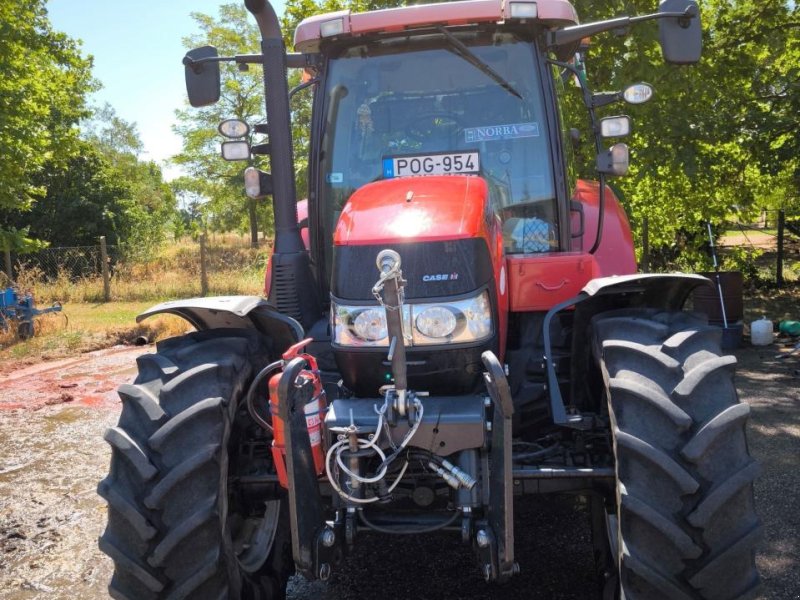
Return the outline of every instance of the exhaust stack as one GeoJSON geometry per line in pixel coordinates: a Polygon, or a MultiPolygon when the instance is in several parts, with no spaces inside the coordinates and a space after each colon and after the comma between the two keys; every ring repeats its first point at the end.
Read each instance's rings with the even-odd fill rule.
{"type": "Polygon", "coordinates": [[[316,284],[312,274],[308,252],[303,244],[297,222],[296,193],[288,93],[286,51],[276,13],[267,0],[245,0],[245,6],[255,17],[262,36],[261,47],[262,51],[268,136],[271,149],[270,156],[273,190],[275,233],[269,300],[279,311],[298,320],[306,330],[319,319],[321,311],[316,284]]]}

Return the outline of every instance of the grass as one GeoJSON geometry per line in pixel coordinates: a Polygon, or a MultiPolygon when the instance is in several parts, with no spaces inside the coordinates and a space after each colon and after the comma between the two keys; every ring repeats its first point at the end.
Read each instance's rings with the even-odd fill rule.
{"type": "MultiPolygon", "coordinates": [[[[29,341],[20,341],[12,334],[0,335],[0,371],[8,371],[15,364],[60,358],[121,343],[133,343],[140,335],[154,341],[187,331],[188,325],[179,318],[167,315],[151,318],[140,324],[135,324],[135,316],[154,304],[166,300],[200,296],[200,267],[198,242],[186,239],[167,244],[150,260],[115,264],[111,282],[112,302],[103,303],[103,283],[101,277],[74,279],[62,271],[55,277],[47,278],[42,271],[35,268],[20,268],[17,277],[18,290],[32,291],[40,308],[57,301],[63,303],[63,312],[39,317],[36,321],[36,335],[29,341]]],[[[228,235],[209,238],[207,268],[210,295],[260,295],[268,253],[268,248],[251,249],[244,238],[228,235]]],[[[745,297],[745,323],[764,315],[773,320],[800,318],[800,285],[795,281],[782,291],[758,288],[748,290],[745,297]]],[[[787,281],[793,280],[793,263],[788,260],[784,268],[787,281]]]]}
{"type": "MultiPolygon", "coordinates": [[[[110,286],[111,300],[123,302],[151,302],[201,296],[201,277],[199,244],[189,238],[167,244],[148,260],[130,261],[121,260],[112,265],[110,286]]],[[[240,237],[234,240],[221,237],[217,240],[210,240],[207,249],[206,269],[209,288],[208,295],[259,295],[263,289],[264,276],[269,254],[268,246],[252,249],[242,244],[240,237]]],[[[104,301],[104,289],[102,276],[74,278],[65,269],[48,278],[41,269],[21,264],[17,270],[16,280],[19,290],[32,290],[39,304],[47,304],[56,301],[63,303],[98,303],[104,301]]]]}
{"type": "MultiPolygon", "coordinates": [[[[146,260],[119,261],[113,265],[111,280],[111,302],[103,303],[104,290],[102,276],[73,278],[64,269],[49,278],[37,267],[18,265],[15,284],[20,292],[32,292],[40,309],[59,301],[63,306],[63,312],[37,317],[35,337],[26,341],[18,340],[13,331],[0,335],[0,370],[6,371],[16,363],[26,363],[59,358],[123,343],[132,343],[141,335],[153,341],[179,334],[188,329],[188,324],[178,317],[163,315],[135,324],[135,316],[154,304],[166,300],[201,296],[200,265],[200,250],[198,242],[187,238],[166,244],[146,260]]],[[[246,238],[233,235],[216,235],[208,239],[206,267],[209,288],[208,295],[260,295],[263,289],[264,274],[269,254],[269,243],[258,249],[251,249],[246,238]]]]}
{"type": "Polygon", "coordinates": [[[180,334],[190,329],[188,323],[173,315],[163,315],[149,319],[140,324],[135,323],[135,316],[152,306],[153,302],[112,302],[104,304],[76,303],[65,305],[62,312],[36,317],[36,332],[33,338],[25,341],[17,340],[13,332],[0,337],[0,363],[11,361],[27,364],[41,360],[50,360],[120,344],[132,344],[140,335],[152,341],[180,334]]]}

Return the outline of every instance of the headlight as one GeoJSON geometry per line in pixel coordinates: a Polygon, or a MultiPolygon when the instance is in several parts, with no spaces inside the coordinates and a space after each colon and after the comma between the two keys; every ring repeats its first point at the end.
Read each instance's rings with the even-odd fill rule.
{"type": "Polygon", "coordinates": [[[417,331],[428,337],[437,338],[447,338],[455,331],[457,324],[456,316],[448,307],[440,306],[434,306],[421,310],[414,320],[414,323],[417,331]]]}
{"type": "MultiPolygon", "coordinates": [[[[451,302],[415,304],[403,304],[403,319],[406,346],[436,345],[478,342],[489,338],[493,333],[491,307],[487,290],[474,297],[451,302]]],[[[383,307],[349,306],[332,303],[332,313],[334,328],[334,343],[346,346],[388,346],[388,335],[384,311],[383,307]]]]}
{"type": "Polygon", "coordinates": [[[353,329],[356,335],[361,338],[368,341],[378,341],[384,338],[388,335],[384,309],[372,308],[358,312],[353,321],[353,329]]]}

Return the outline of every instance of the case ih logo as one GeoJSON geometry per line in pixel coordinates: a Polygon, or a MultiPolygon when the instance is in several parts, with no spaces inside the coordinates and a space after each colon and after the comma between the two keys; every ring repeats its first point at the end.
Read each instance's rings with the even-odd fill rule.
{"type": "Polygon", "coordinates": [[[421,278],[423,282],[444,281],[450,281],[457,280],[459,276],[458,273],[453,273],[449,274],[435,274],[425,275],[421,278]]]}

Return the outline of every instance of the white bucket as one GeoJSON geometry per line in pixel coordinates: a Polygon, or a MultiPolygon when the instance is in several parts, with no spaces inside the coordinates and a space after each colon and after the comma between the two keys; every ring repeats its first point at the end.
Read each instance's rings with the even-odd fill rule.
{"type": "Polygon", "coordinates": [[[755,346],[763,346],[773,343],[773,325],[771,321],[765,317],[762,317],[761,319],[751,322],[750,326],[751,332],[751,343],[755,346]]]}

